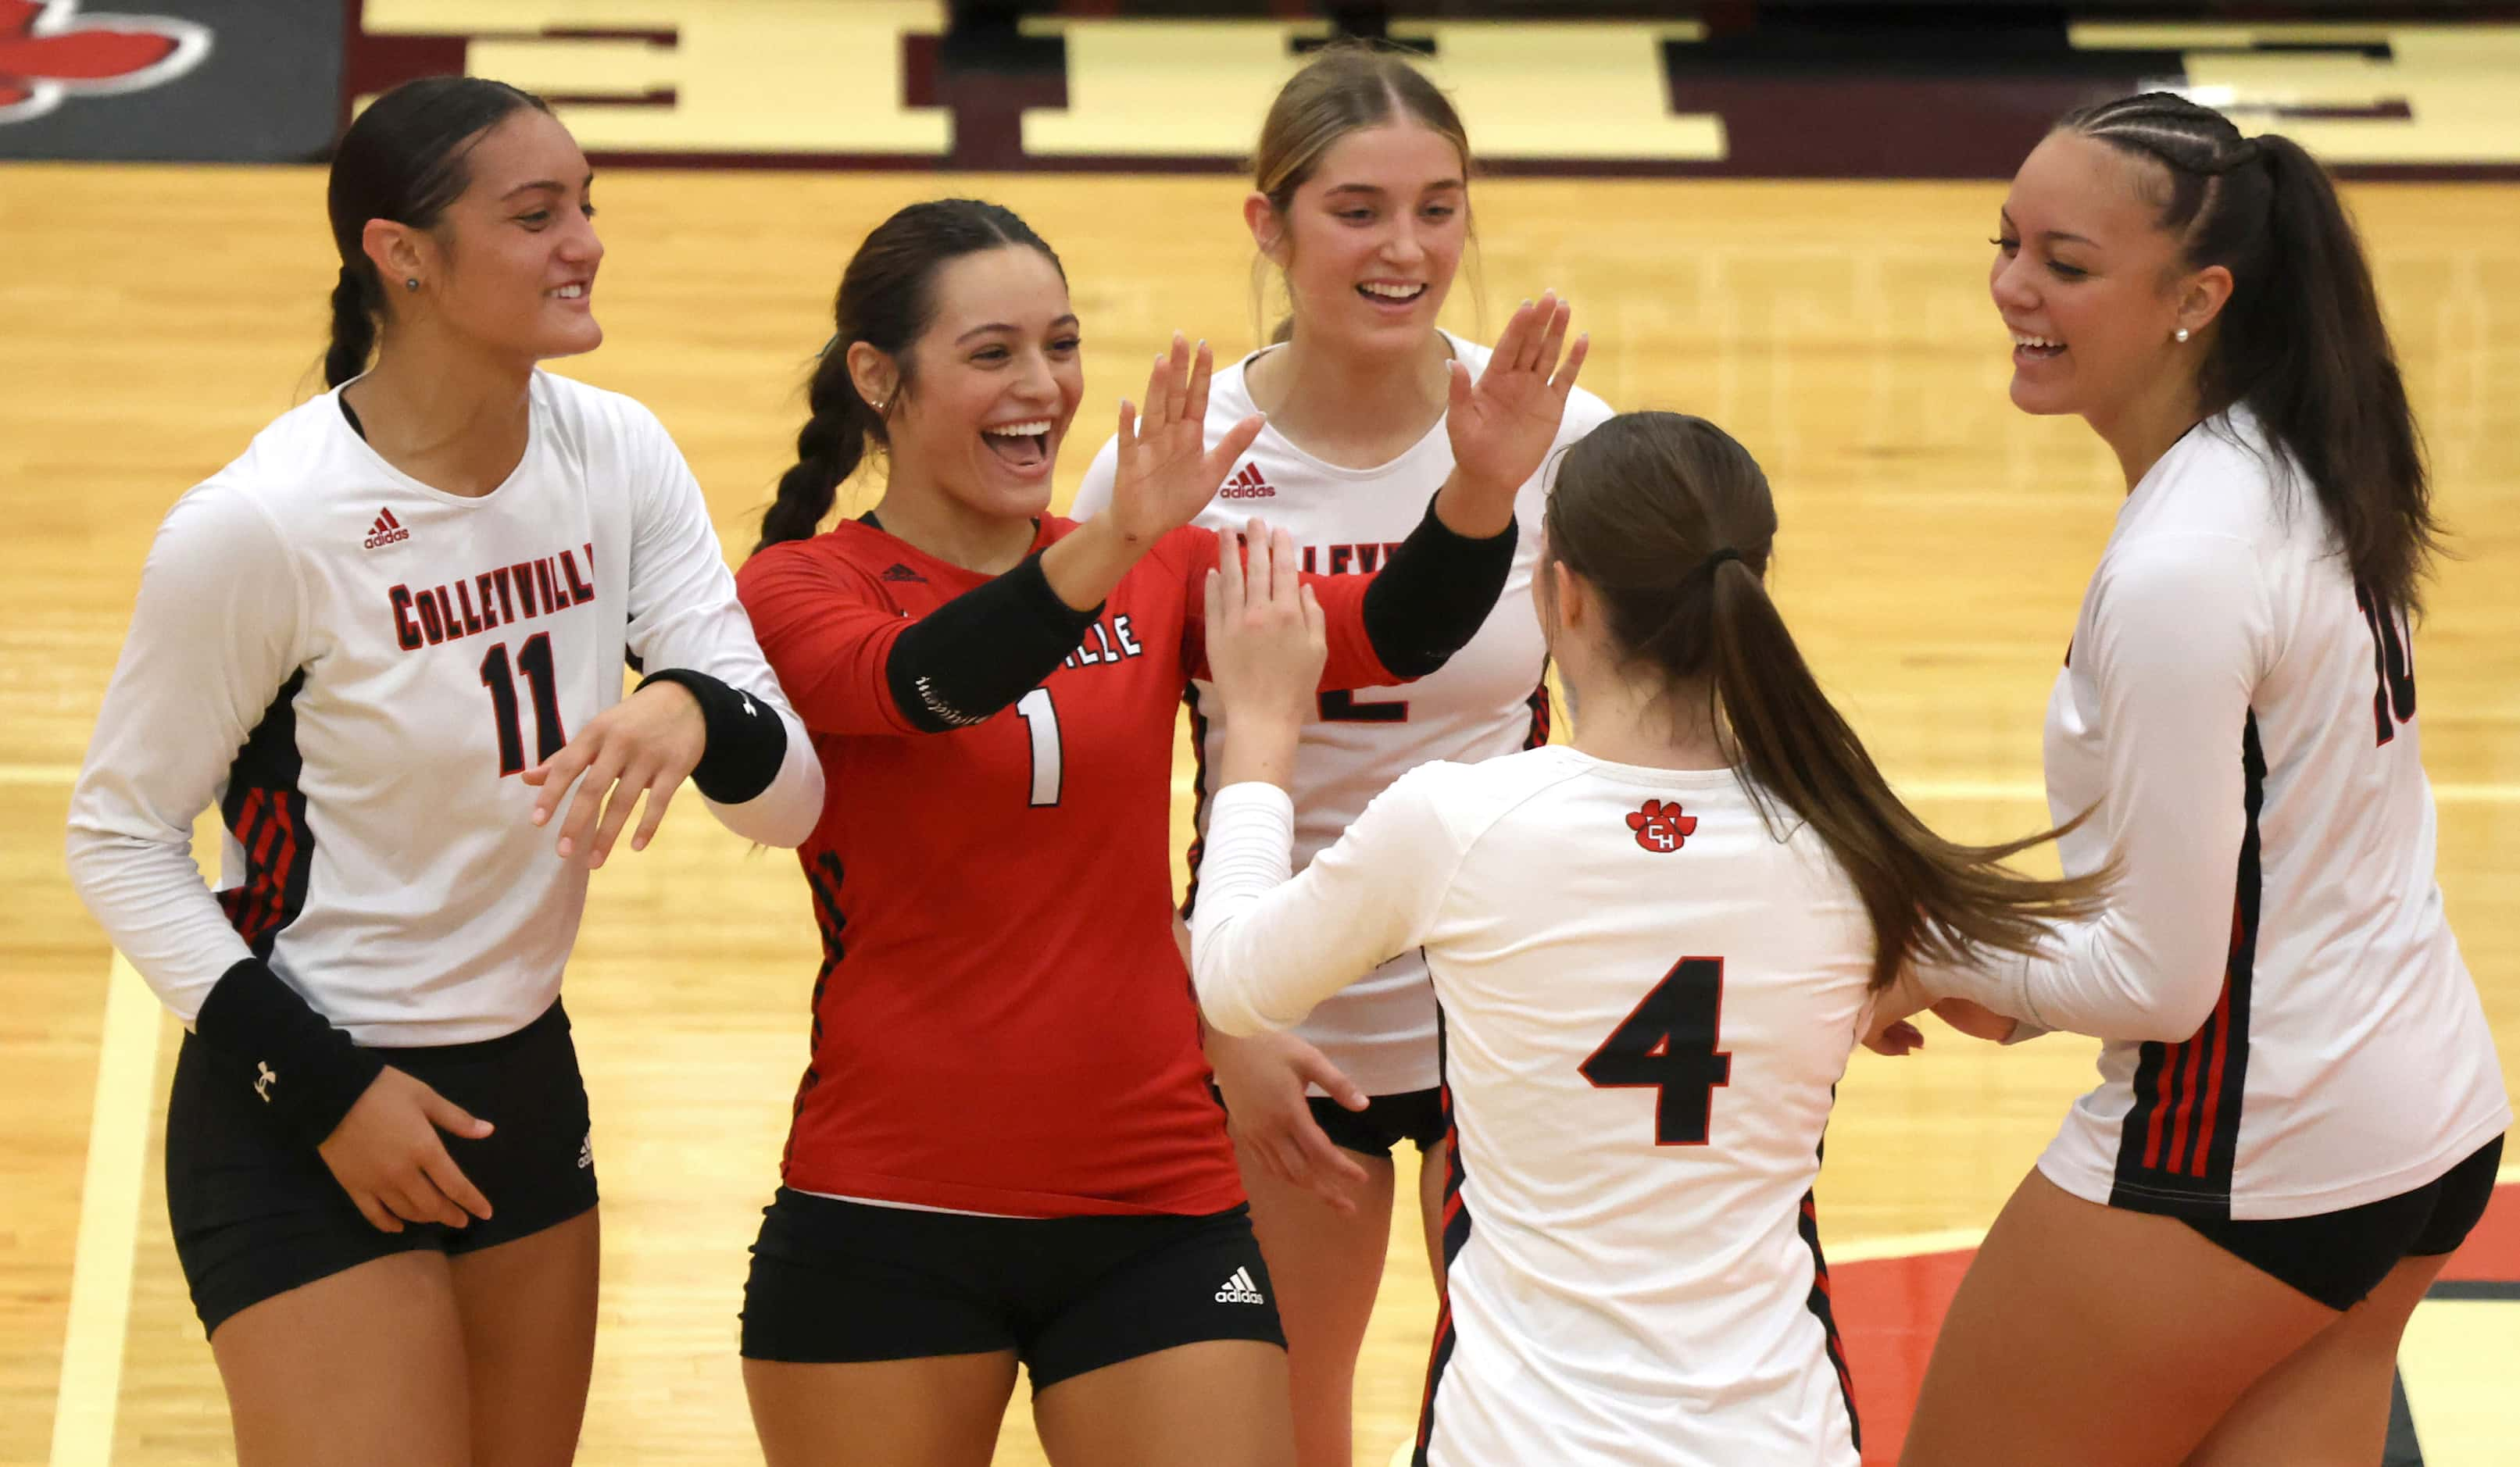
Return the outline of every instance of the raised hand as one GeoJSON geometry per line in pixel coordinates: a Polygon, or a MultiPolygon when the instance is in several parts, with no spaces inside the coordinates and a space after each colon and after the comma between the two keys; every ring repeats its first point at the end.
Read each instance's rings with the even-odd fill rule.
{"type": "Polygon", "coordinates": [[[1588,335],[1565,343],[1572,308],[1550,291],[1536,302],[1525,301],[1515,312],[1474,383],[1464,363],[1452,363],[1447,428],[1457,467],[1448,488],[1466,492],[1475,519],[1494,521],[1500,533],[1517,490],[1539,470],[1562,422],[1565,406],[1589,349],[1588,335]]]}
{"type": "Polygon", "coordinates": [[[1211,680],[1237,727],[1269,718],[1299,726],[1312,716],[1326,654],[1326,618],[1310,587],[1299,582],[1294,544],[1286,530],[1273,531],[1255,517],[1240,536],[1229,532],[1219,537],[1219,564],[1205,580],[1205,643],[1211,680]]]}
{"type": "Polygon", "coordinates": [[[401,1233],[406,1222],[436,1222],[463,1228],[473,1218],[490,1219],[491,1205],[464,1175],[446,1151],[440,1131],[474,1140],[491,1134],[491,1123],[476,1119],[405,1071],[388,1066],[382,1070],[318,1148],[320,1157],[371,1225],[389,1233],[401,1233]]]}
{"type": "Polygon", "coordinates": [[[557,849],[563,859],[583,854],[589,867],[601,867],[644,791],[646,810],[630,843],[633,850],[644,850],[663,818],[669,800],[706,752],[706,725],[698,700],[678,684],[660,681],[649,684],[592,720],[552,758],[520,775],[524,782],[541,790],[530,818],[540,827],[574,782],[579,785],[561,826],[557,849]]]}
{"type": "Polygon", "coordinates": [[[1292,538],[1282,530],[1273,533],[1255,518],[1244,536],[1221,535],[1217,568],[1208,573],[1204,588],[1204,631],[1209,678],[1229,714],[1219,777],[1227,782],[1256,780],[1289,787],[1301,730],[1317,709],[1317,692],[1327,653],[1326,617],[1310,586],[1300,581],[1292,538]]]}
{"type": "Polygon", "coordinates": [[[1213,350],[1202,340],[1193,354],[1183,334],[1175,333],[1168,356],[1156,358],[1141,410],[1124,400],[1119,409],[1116,473],[1110,509],[1096,521],[1107,520],[1123,539],[1142,548],[1167,532],[1191,521],[1213,498],[1228,473],[1256,437],[1265,420],[1254,414],[1227,431],[1212,450],[1204,447],[1204,429],[1213,367],[1213,350]]]}

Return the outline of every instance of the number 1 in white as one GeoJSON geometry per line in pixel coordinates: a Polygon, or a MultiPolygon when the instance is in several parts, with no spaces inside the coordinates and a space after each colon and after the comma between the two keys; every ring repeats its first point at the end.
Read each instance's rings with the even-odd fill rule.
{"type": "Polygon", "coordinates": [[[1014,707],[1027,724],[1031,759],[1030,807],[1058,806],[1060,796],[1062,766],[1061,740],[1055,704],[1047,688],[1037,688],[1026,693],[1014,707]]]}

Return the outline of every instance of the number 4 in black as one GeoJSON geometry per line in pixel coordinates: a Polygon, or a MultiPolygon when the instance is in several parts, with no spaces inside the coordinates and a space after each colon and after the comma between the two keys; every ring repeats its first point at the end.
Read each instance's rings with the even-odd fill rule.
{"type": "Polygon", "coordinates": [[[1655,1088],[1657,1145],[1700,1145],[1708,1142],[1713,1089],[1730,1085],[1731,1054],[1718,1049],[1724,966],[1722,957],[1691,956],[1681,959],[1578,1069],[1597,1088],[1655,1088]]]}

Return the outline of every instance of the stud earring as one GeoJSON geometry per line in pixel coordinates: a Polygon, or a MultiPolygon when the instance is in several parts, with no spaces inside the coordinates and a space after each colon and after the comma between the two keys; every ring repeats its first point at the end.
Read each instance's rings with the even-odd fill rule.
{"type": "Polygon", "coordinates": [[[420,287],[420,282],[415,278],[406,278],[403,283],[407,291],[417,291],[420,287]]]}
{"type": "Polygon", "coordinates": [[[2190,340],[2190,333],[2188,329],[2181,327],[2174,333],[2175,340],[2182,344],[2190,340]]]}

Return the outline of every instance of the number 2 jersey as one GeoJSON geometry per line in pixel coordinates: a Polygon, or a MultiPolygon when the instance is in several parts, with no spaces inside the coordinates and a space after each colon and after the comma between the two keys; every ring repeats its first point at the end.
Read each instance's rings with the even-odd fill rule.
{"type": "Polygon", "coordinates": [[[2067,927],[2042,955],[1927,981],[2041,1025],[2103,1037],[2099,1086],[2077,1101],[2039,1167],[2076,1196],[2136,1210],[2213,1219],[2284,1219],[2348,1209],[2426,1185],[2508,1127],[2511,1115],[2493,1040],[2436,885],[2436,810],[2419,755],[2414,676],[2405,617],[2357,586],[2305,481],[2278,483],[2278,455],[2250,412],[2239,408],[2192,427],[2131,490],[2090,585],[2047,712],[2046,760],[2050,811],[2059,822],[2093,811],[2059,846],[2067,872],[2096,870],[2114,854],[2123,871],[2100,917],[2067,927]]]}
{"type": "Polygon", "coordinates": [[[244,455],[177,501],[159,529],[70,808],[69,866],[79,892],[109,935],[172,1011],[189,1024],[223,972],[249,955],[261,957],[321,1014],[362,1045],[431,1045],[477,1042],[520,1030],[554,1002],[584,907],[587,867],[556,855],[558,828],[529,822],[537,792],[518,778],[622,696],[626,654],[652,671],[687,667],[724,682],[789,725],[786,763],[758,796],[713,810],[739,835],[782,846],[801,841],[821,804],[822,773],[752,637],[695,480],[661,423],[635,400],[537,371],[530,378],[528,443],[509,479],[478,498],[446,494],[403,474],[370,448],[330,391],[273,421],[244,455]],[[195,815],[216,802],[227,832],[215,897],[190,857],[195,815]]]}
{"type": "MultiPolygon", "coordinates": [[[[1186,682],[1204,672],[1203,583],[1219,548],[1213,531],[1185,527],[1164,535],[1120,582],[1070,655],[1019,700],[968,727],[924,733],[906,718],[885,672],[896,640],[918,619],[992,578],[936,558],[863,518],[758,552],[740,571],[739,588],[833,783],[820,823],[799,851],[825,954],[812,993],[811,1060],[799,1088],[783,1175],[789,1188],[853,1199],[1013,1217],[1214,1213],[1243,1200],[1175,934],[1168,854],[1172,734],[1186,682]]],[[[1367,577],[1315,577],[1330,644],[1325,687],[1390,683],[1362,624],[1367,577]]],[[[1075,530],[1072,520],[1043,517],[1031,553],[1075,530]]]]}
{"type": "MultiPolygon", "coordinates": [[[[1505,591],[1477,634],[1439,670],[1408,686],[1326,694],[1302,733],[1294,775],[1297,867],[1330,844],[1381,789],[1408,769],[1431,760],[1474,761],[1549,742],[1550,710],[1544,683],[1546,649],[1532,604],[1532,580],[1542,549],[1545,500],[1561,451],[1613,415],[1602,399],[1579,387],[1570,394],[1556,440],[1515,500],[1520,534],[1505,591]]],[[[1417,524],[1426,500],[1455,467],[1446,423],[1440,420],[1397,458],[1368,468],[1345,467],[1315,458],[1272,427],[1265,427],[1215,499],[1192,523],[1234,530],[1255,516],[1294,537],[1307,569],[1345,575],[1370,573],[1417,524]]],[[[1435,1003],[1420,956],[1411,950],[1323,1003],[1296,1031],[1369,1094],[1398,1094],[1436,1086],[1435,1003]]],[[[1202,680],[1191,691],[1199,822],[1231,720],[1210,686],[1202,680]]],[[[1255,410],[1246,376],[1264,350],[1215,373],[1205,430],[1210,443],[1255,410]]],[[[1108,505],[1117,456],[1113,441],[1095,458],[1078,490],[1074,517],[1088,519],[1108,505]]],[[[1475,375],[1488,366],[1489,348],[1445,333],[1451,352],[1475,375]]],[[[1195,882],[1201,850],[1193,845],[1188,859],[1195,882]]]]}
{"type": "Polygon", "coordinates": [[[1274,784],[1235,783],[1213,800],[1193,937],[1197,993],[1211,1024],[1234,1035],[1284,1028],[1382,957],[1422,947],[1438,1005],[1454,1150],[1445,1218],[1445,1310],[1437,1324],[1417,1461],[1444,1464],[1539,1463],[1630,1467],[1737,1467],[1754,1462],[1855,1467],[1855,1421],[1829,1308],[1812,1192],[1833,1093],[1867,1014],[1873,933],[1856,889],[1814,830],[1798,821],[1779,841],[1731,771],[1670,771],[1614,764],[1555,745],[1472,764],[1428,763],[1391,783],[1328,850],[1288,880],[1294,806],[1274,784]]]}

